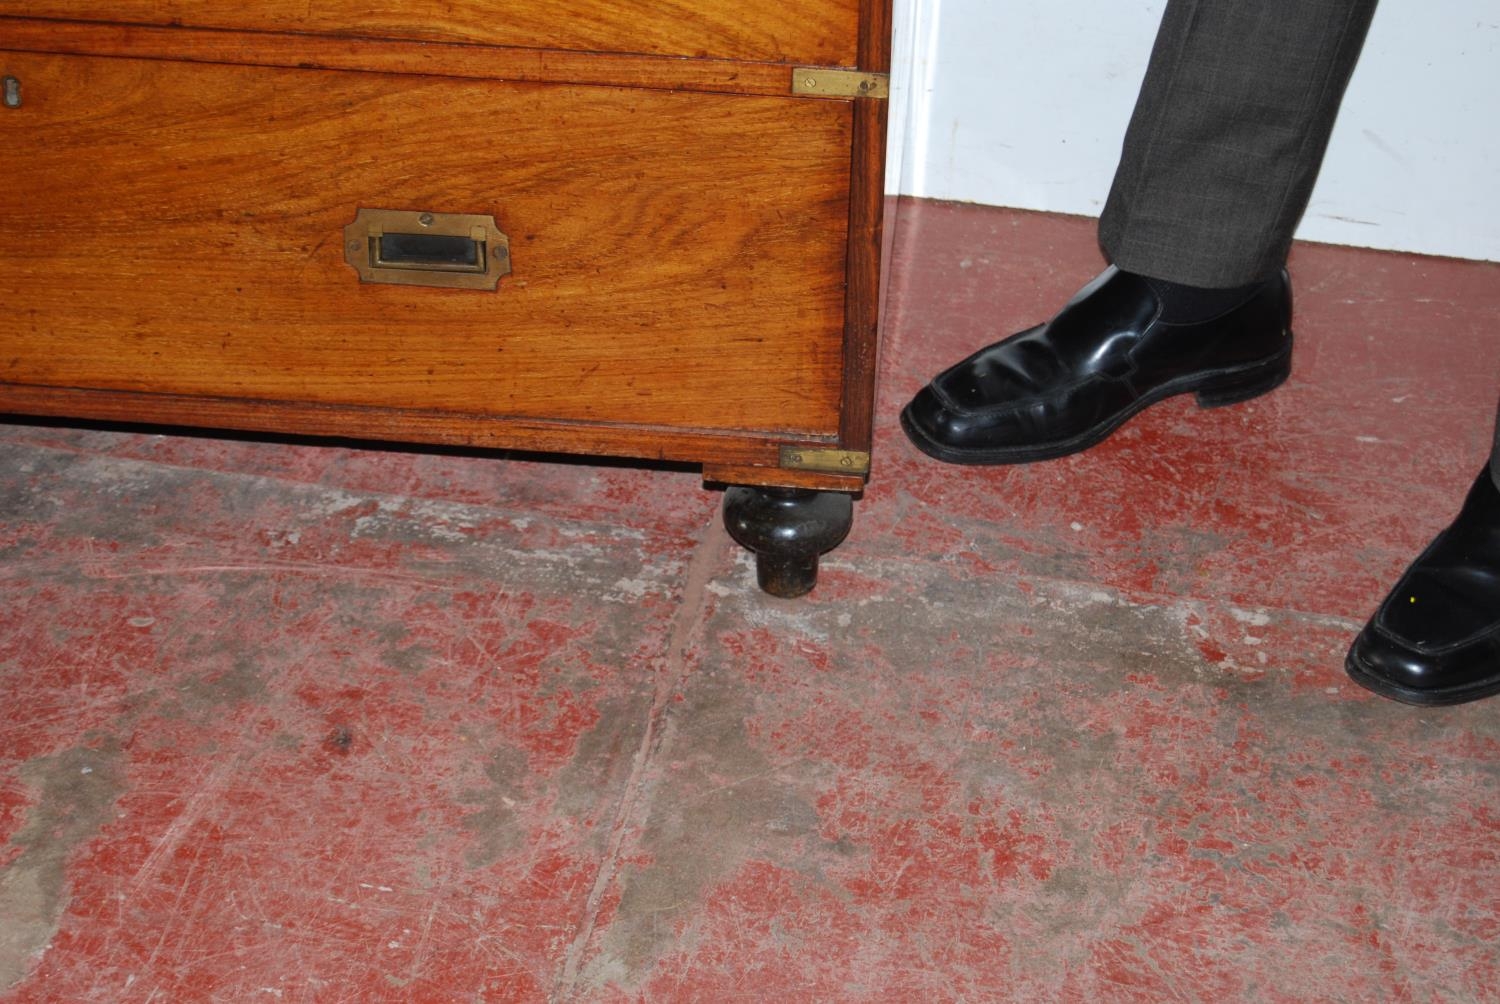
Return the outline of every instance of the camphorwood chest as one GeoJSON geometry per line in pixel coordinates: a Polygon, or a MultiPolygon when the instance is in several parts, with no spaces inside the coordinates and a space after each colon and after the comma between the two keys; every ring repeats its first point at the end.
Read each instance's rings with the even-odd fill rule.
{"type": "Polygon", "coordinates": [[[0,0],[0,413],[661,459],[702,464],[706,481],[725,485],[729,532],[758,552],[762,585],[785,596],[811,589],[818,554],[841,540],[869,470],[880,260],[890,0],[676,0],[555,0],[549,3],[445,0],[0,0]]]}

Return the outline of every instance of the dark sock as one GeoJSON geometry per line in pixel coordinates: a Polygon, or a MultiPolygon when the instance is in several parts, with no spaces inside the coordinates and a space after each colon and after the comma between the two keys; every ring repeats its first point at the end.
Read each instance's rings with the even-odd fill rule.
{"type": "Polygon", "coordinates": [[[1162,320],[1168,323],[1182,324],[1206,321],[1223,314],[1242,304],[1264,285],[1266,279],[1238,287],[1223,289],[1198,287],[1142,276],[1162,302],[1162,320]]]}

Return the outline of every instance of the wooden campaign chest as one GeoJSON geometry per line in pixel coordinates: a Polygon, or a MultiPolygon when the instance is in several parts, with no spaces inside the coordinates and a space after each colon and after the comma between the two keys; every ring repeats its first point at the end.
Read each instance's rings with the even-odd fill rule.
{"type": "Polygon", "coordinates": [[[878,306],[890,0],[548,0],[0,0],[0,413],[658,459],[702,464],[705,481],[726,486],[726,525],[757,554],[762,585],[785,596],[811,589],[818,554],[841,540],[869,470],[878,306]]]}

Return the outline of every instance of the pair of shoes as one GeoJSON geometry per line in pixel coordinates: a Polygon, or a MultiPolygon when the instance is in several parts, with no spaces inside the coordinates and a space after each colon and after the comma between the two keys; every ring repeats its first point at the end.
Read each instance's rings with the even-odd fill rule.
{"type": "Polygon", "coordinates": [[[1146,278],[1111,267],[1078,293],[1053,320],[987,347],[940,374],[909,403],[900,416],[903,428],[916,447],[936,459],[959,464],[1023,463],[1068,455],[1094,446],[1143,408],[1174,395],[1194,392],[1203,407],[1236,403],[1271,391],[1289,376],[1292,350],[1290,284],[1285,272],[1255,287],[1244,301],[1213,318],[1177,324],[1164,319],[1162,298],[1146,278]]]}
{"type": "Polygon", "coordinates": [[[1354,642],[1346,658],[1346,671],[1354,681],[1380,695],[1405,703],[1426,706],[1458,704],[1500,693],[1500,492],[1487,465],[1473,485],[1456,520],[1416,559],[1354,642]]]}
{"type": "MultiPolygon", "coordinates": [[[[1094,446],[1144,408],[1173,395],[1196,392],[1200,405],[1211,406],[1243,401],[1276,388],[1289,375],[1292,344],[1290,286],[1285,272],[1248,292],[1246,299],[1215,317],[1183,324],[1167,321],[1161,296],[1149,280],[1111,267],[1081,291],[1052,321],[990,345],[935,377],[901,412],[902,426],[916,447],[939,460],[962,464],[1022,463],[1064,456],[1094,446]]],[[[1383,696],[1418,706],[1457,704],[1500,693],[1500,491],[1487,466],[1474,484],[1457,519],[1414,562],[1354,642],[1345,661],[1353,681],[1383,696]]]]}

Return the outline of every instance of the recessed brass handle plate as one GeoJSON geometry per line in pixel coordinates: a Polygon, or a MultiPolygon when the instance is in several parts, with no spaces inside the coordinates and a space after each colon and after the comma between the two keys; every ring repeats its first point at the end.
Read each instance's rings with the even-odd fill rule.
{"type": "Polygon", "coordinates": [[[353,223],[344,228],[345,259],[364,282],[496,291],[500,278],[511,273],[509,241],[491,216],[360,208],[353,223]]]}

